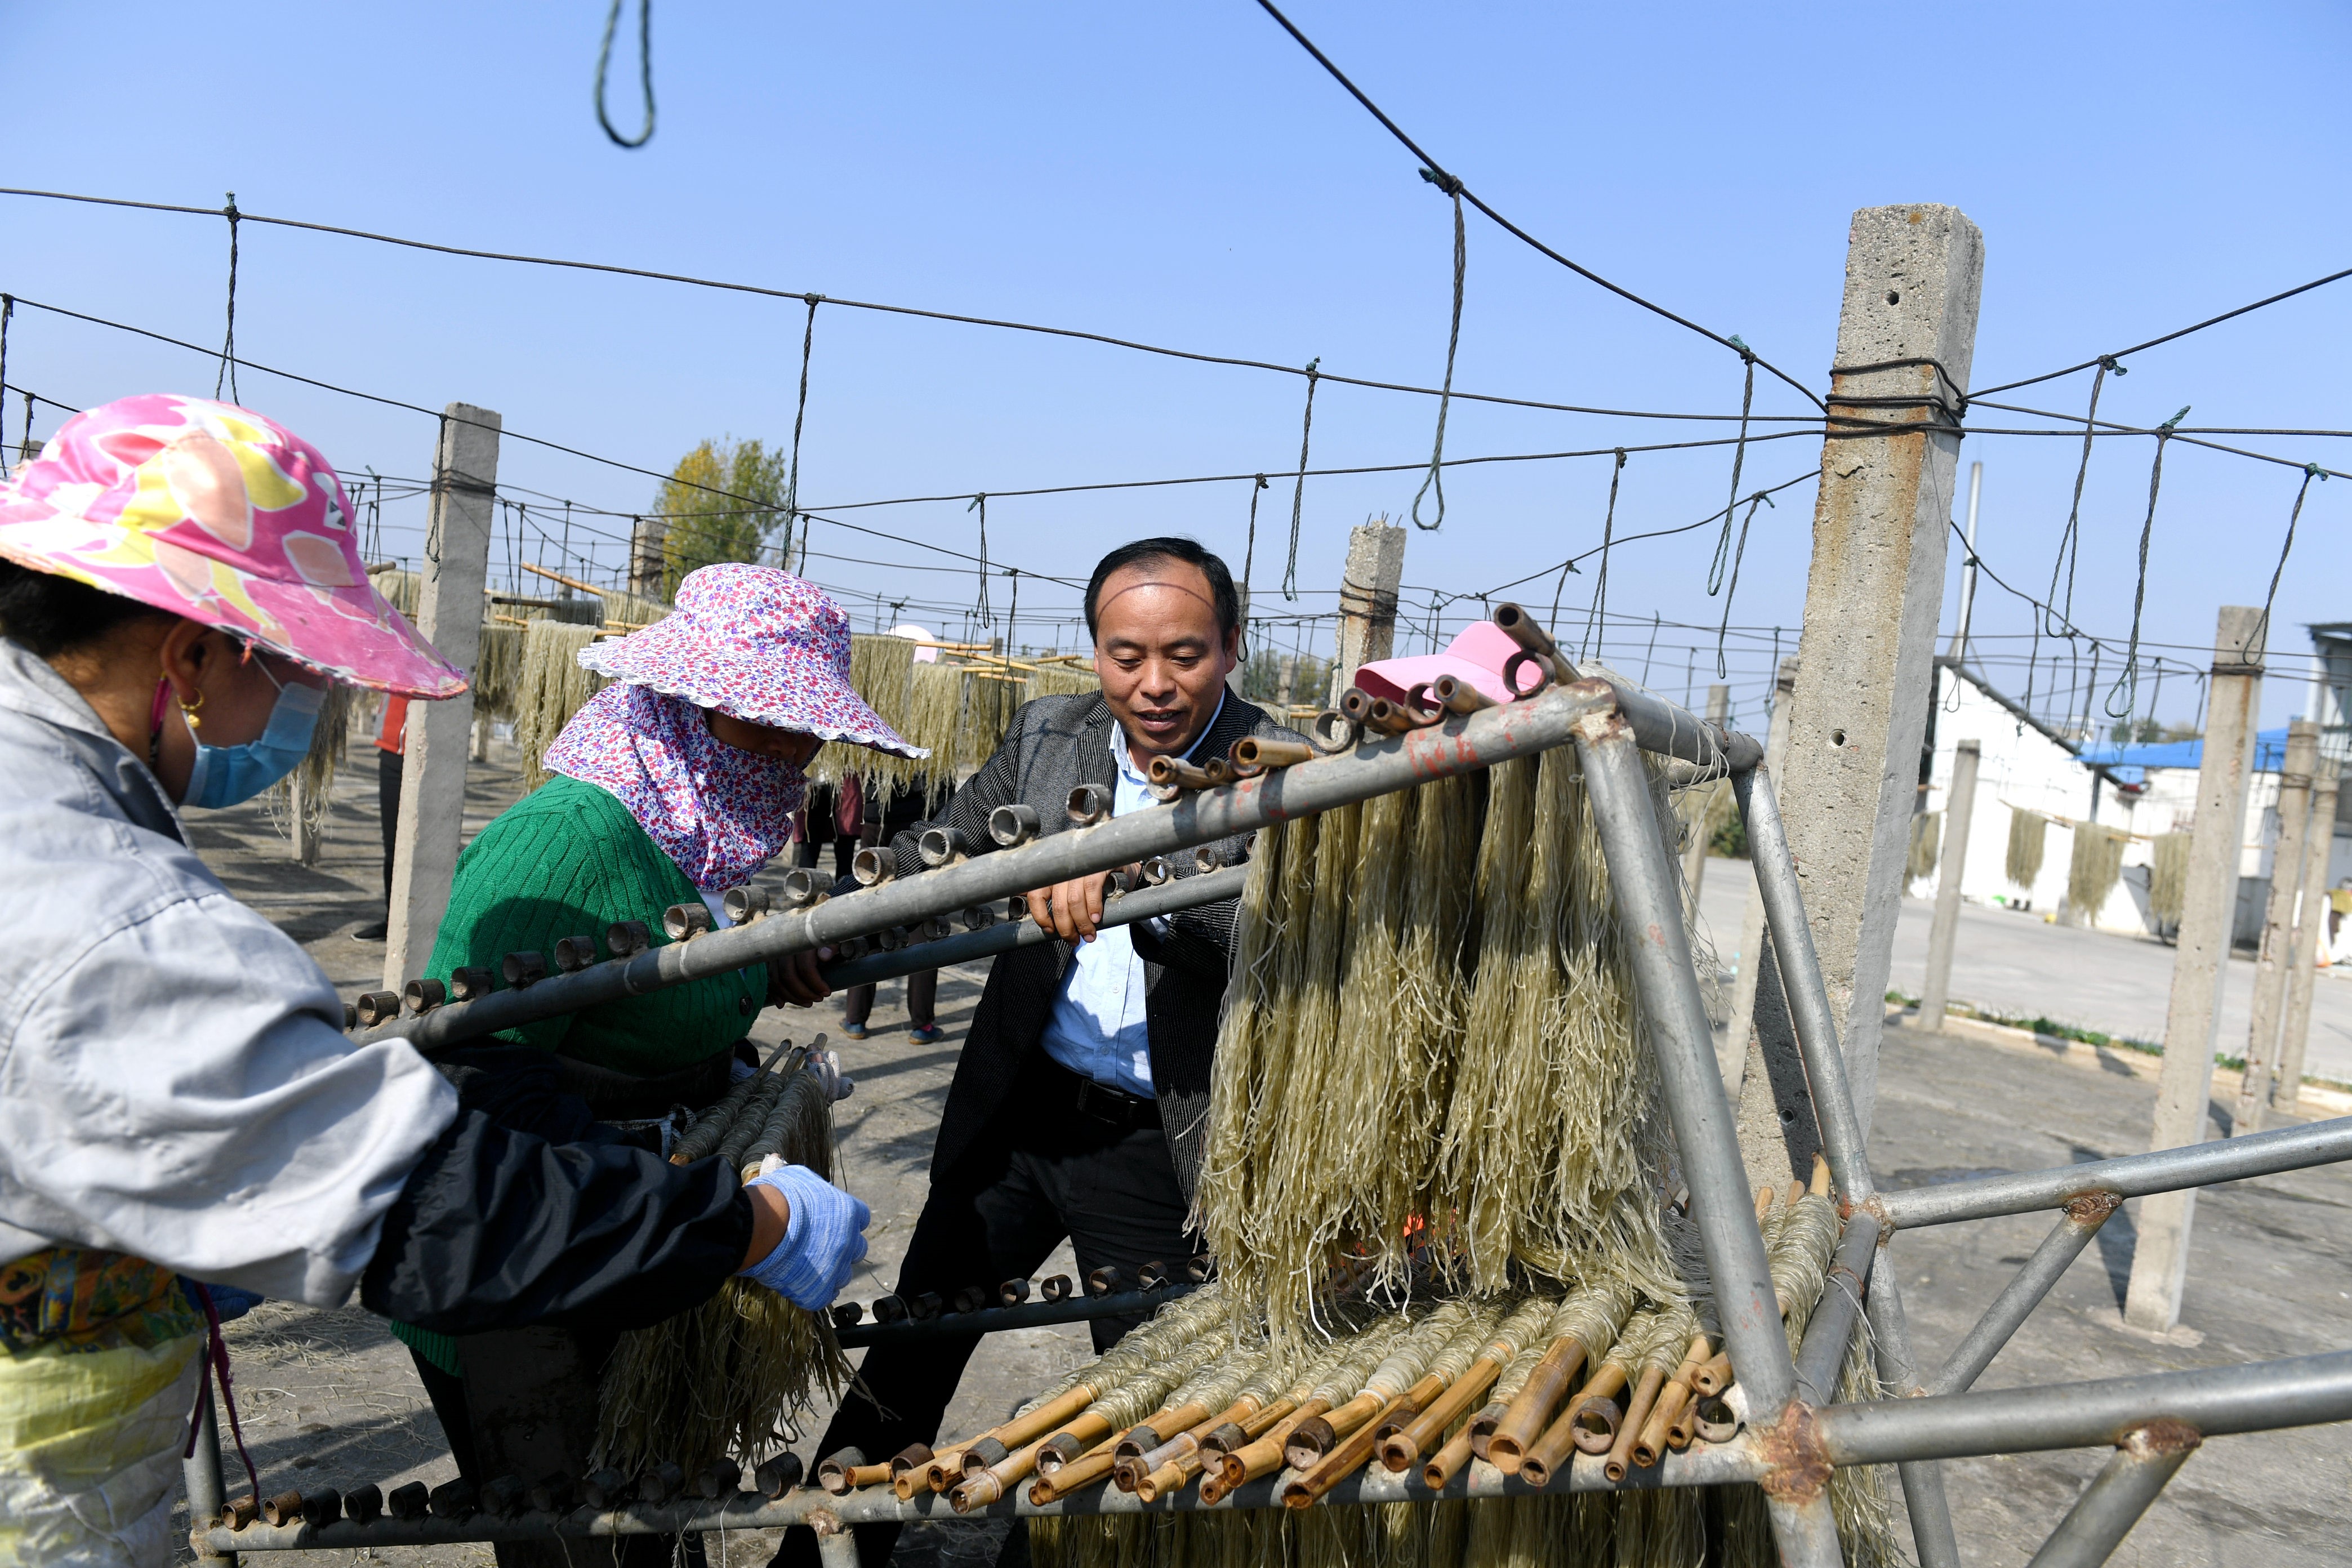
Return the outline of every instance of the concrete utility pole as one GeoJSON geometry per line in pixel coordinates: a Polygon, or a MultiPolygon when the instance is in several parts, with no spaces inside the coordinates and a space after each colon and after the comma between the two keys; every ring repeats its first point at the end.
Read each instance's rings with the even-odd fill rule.
{"type": "MultiPolygon", "coordinates": [[[[2150,1148],[2158,1150],[2195,1144],[2206,1138],[2222,972],[2231,946],[2245,810],[2263,667],[2263,611],[2241,605],[2220,610],[2197,795],[2150,1148]]],[[[2192,1190],[2143,1197],[2136,1220],[2137,1235],[2125,1310],[2126,1321],[2146,1331],[2167,1331],[2178,1322],[2197,1194],[2192,1190]]]]}
{"type": "Polygon", "coordinates": [[[1924,987],[1918,1015],[1920,1027],[1940,1032],[1946,1014],[1973,806],[1981,755],[1980,741],[1971,738],[1957,742],[1952,778],[1945,812],[1944,839],[1924,987]]]}
{"type": "Polygon", "coordinates": [[[2304,842],[2310,824],[2310,798],[2318,750],[2318,725],[2307,720],[2296,720],[2290,722],[2276,806],[2280,826],[2257,961],[2242,1088],[2231,1127],[2232,1136],[2262,1130],[2273,1075],[2279,1068],[2280,1026],[2289,970],[2295,959],[2294,930],[2305,868],[2304,842]]]}
{"type": "MultiPolygon", "coordinates": [[[[1682,868],[1690,909],[1696,910],[1703,880],[1707,852],[1708,824],[1719,809],[1719,803],[1731,793],[1728,779],[1719,779],[1689,793],[1688,842],[1684,846],[1682,868]]],[[[1717,724],[1728,722],[1730,688],[1726,684],[1717,683],[1709,685],[1706,717],[1717,724]]]]}
{"type": "Polygon", "coordinates": [[[1352,529],[1339,602],[1340,616],[1337,655],[1331,672],[1328,702],[1335,707],[1361,664],[1391,657],[1407,534],[1405,527],[1374,521],[1352,529]]]}
{"type": "MultiPolygon", "coordinates": [[[[425,970],[446,910],[463,834],[466,776],[475,700],[470,690],[448,700],[415,703],[409,712],[383,987],[396,992],[425,970]]],[[[498,413],[454,402],[445,408],[436,457],[416,628],[451,665],[470,672],[478,665],[492,528],[501,419],[498,413]]]]}
{"type": "MultiPolygon", "coordinates": [[[[1884,1005],[1917,784],[1949,538],[1958,447],[1957,395],[1969,380],[1983,264],[1982,235],[1956,207],[1923,204],[1861,209],[1853,220],[1807,588],[1795,718],[1776,782],[1831,1002],[1843,1022],[1843,1047],[1858,1116],[1866,1135],[1874,1106],[1884,1005]]],[[[1758,1049],[1746,1065],[1738,1119],[1753,1179],[1781,1183],[1808,1170],[1820,1139],[1779,988],[1759,977],[1758,1049]]]]}
{"type": "MultiPolygon", "coordinates": [[[[1765,911],[1759,893],[1752,889],[1743,919],[1732,1010],[1725,1036],[1718,1047],[1718,1062],[1729,1098],[1738,1100],[1749,1047],[1760,974],[1768,961],[1765,911]]],[[[1776,675],[1775,692],[1769,714],[1764,766],[1775,778],[1786,751],[1788,733],[1793,713],[1792,698],[1799,667],[1798,656],[1784,656],[1776,675]]]]}
{"type": "Polygon", "coordinates": [[[324,822],[323,814],[320,819],[320,830],[314,832],[310,826],[311,804],[304,769],[298,769],[289,784],[289,802],[291,819],[291,842],[293,858],[303,866],[315,866],[320,857],[324,822]]]}
{"type": "Polygon", "coordinates": [[[632,526],[629,578],[629,592],[639,595],[658,598],[663,596],[667,519],[659,518],[638,518],[632,526]]]}
{"type": "Polygon", "coordinates": [[[2318,944],[2327,929],[2327,872],[2330,862],[2340,783],[2340,763],[2323,756],[2315,773],[2309,825],[2305,837],[2297,923],[2289,949],[2287,998],[2275,1071],[2271,1085],[2272,1109],[2291,1113],[2297,1107],[2309,1031],[2318,944]]]}

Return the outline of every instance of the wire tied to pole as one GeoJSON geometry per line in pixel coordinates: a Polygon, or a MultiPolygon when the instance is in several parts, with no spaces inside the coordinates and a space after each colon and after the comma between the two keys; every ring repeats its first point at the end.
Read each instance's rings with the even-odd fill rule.
{"type": "Polygon", "coordinates": [[[223,213],[228,224],[230,237],[225,340],[220,354],[220,367],[216,376],[215,396],[220,398],[225,385],[230,402],[236,403],[239,399],[236,380],[235,319],[239,247],[239,216],[233,190],[227,193],[223,213]]]}
{"type": "Polygon", "coordinates": [[[994,623],[989,601],[986,527],[986,496],[985,492],[976,494],[967,509],[968,512],[977,510],[979,539],[978,575],[979,590],[977,609],[980,626],[992,626],[994,623]]]}
{"type": "Polygon", "coordinates": [[[1304,483],[1309,461],[1313,402],[1319,375],[1319,356],[1309,361],[1305,369],[1307,387],[1302,425],[1302,441],[1294,496],[1287,559],[1282,591],[1286,601],[1295,601],[1297,596],[1296,589],[1298,548],[1302,524],[1304,483]]]}
{"type": "Polygon", "coordinates": [[[2147,507],[2139,541],[2134,606],[2124,669],[2102,706],[2110,718],[2128,717],[2135,704],[2137,694],[2137,668],[2152,529],[2160,487],[2161,469],[2166,443],[2190,409],[2186,405],[2156,429],[2157,444],[2152,464],[2147,507]],[[2120,693],[2122,707],[2116,705],[2120,693]]]}
{"type": "Polygon", "coordinates": [[[606,84],[612,48],[625,0],[612,0],[600,47],[594,86],[594,106],[599,124],[613,143],[625,149],[634,150],[645,146],[655,131],[656,107],[651,75],[650,50],[650,0],[640,0],[639,40],[641,88],[644,110],[643,128],[634,140],[623,135],[614,125],[605,108],[606,84]]]}
{"type": "MultiPolygon", "coordinates": [[[[790,570],[793,526],[798,518],[797,493],[802,439],[809,385],[814,321],[822,295],[812,293],[804,296],[807,310],[796,408],[787,479],[782,564],[790,570]]],[[[805,556],[806,545],[804,536],[802,553],[805,556]]]]}
{"type": "Polygon", "coordinates": [[[1753,393],[1756,356],[1736,334],[1728,340],[1741,353],[1745,367],[1743,395],[1738,435],[1735,446],[1728,499],[1724,513],[1724,525],[1714,552],[1706,584],[1707,595],[1714,596],[1723,586],[1748,432],[1753,393]]]}
{"type": "Polygon", "coordinates": [[[1443,488],[1443,451],[1457,353],[1464,301],[1466,264],[1466,239],[1460,180],[1424,166],[1420,176],[1446,193],[1452,199],[1454,226],[1452,307],[1447,353],[1430,468],[1410,510],[1413,524],[1425,531],[1442,528],[1445,508],[1443,488]],[[1436,515],[1425,523],[1421,515],[1423,500],[1433,489],[1435,493],[1436,515]]]}
{"type": "MultiPolygon", "coordinates": [[[[1613,534],[1613,517],[1622,471],[1627,462],[1627,453],[1622,447],[1615,450],[1608,502],[1604,515],[1604,530],[1593,596],[1591,603],[1578,658],[1600,658],[1605,634],[1605,601],[1613,534]]],[[[1560,582],[1564,588],[1564,573],[1560,582]]]]}

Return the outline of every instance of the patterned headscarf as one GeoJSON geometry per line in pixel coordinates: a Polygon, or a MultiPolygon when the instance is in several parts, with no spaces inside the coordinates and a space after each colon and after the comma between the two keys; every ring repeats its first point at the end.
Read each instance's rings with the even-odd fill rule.
{"type": "Polygon", "coordinates": [[[545,769],[604,788],[622,802],[644,830],[700,890],[716,893],[742,884],[790,842],[793,818],[804,797],[804,772],[780,760],[730,747],[712,734],[701,708],[686,699],[657,692],[646,686],[615,684],[596,694],[572,720],[544,756],[545,769]]]}

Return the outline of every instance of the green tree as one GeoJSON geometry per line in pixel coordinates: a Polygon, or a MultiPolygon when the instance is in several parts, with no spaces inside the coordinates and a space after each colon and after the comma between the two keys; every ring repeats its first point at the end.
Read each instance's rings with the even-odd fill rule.
{"type": "Polygon", "coordinates": [[[657,492],[654,510],[667,520],[664,551],[664,594],[674,596],[678,580],[688,572],[717,562],[756,562],[772,535],[786,523],[787,453],[769,450],[760,439],[703,441],[680,459],[657,492]]]}

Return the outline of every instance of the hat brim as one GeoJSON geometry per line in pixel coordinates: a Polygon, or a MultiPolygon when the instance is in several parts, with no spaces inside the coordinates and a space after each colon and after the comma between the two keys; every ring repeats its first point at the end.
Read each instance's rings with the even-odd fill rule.
{"type": "MultiPolygon", "coordinates": [[[[457,696],[469,688],[466,675],[444,660],[371,582],[287,582],[261,576],[149,532],[91,521],[38,499],[16,496],[0,509],[0,555],[30,569],[63,576],[248,639],[343,683],[433,701],[457,696]]],[[[330,575],[347,575],[320,552],[320,563],[330,575]]]]}
{"type": "Polygon", "coordinates": [[[917,760],[931,753],[900,737],[824,658],[805,650],[788,650],[759,661],[714,654],[685,617],[675,615],[626,637],[593,643],[576,656],[583,668],[613,679],[642,686],[744,721],[917,760]]]}

